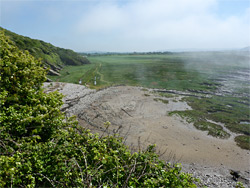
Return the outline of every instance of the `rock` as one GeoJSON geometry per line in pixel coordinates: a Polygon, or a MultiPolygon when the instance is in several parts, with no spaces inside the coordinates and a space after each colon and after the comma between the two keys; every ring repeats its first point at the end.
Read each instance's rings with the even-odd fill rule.
{"type": "Polygon", "coordinates": [[[233,177],[232,176],[233,180],[237,181],[240,176],[239,172],[238,171],[230,170],[230,173],[233,177]]]}
{"type": "Polygon", "coordinates": [[[238,181],[242,182],[245,187],[249,187],[249,180],[247,175],[242,174],[238,171],[233,170],[229,170],[225,168],[209,167],[202,166],[198,164],[182,164],[184,172],[192,173],[195,178],[199,178],[201,180],[201,184],[197,184],[197,187],[216,187],[231,188],[235,188],[238,181]],[[237,180],[233,179],[232,177],[228,175],[229,171],[231,175],[235,176],[234,178],[238,177],[237,180]]]}
{"type": "Polygon", "coordinates": [[[53,82],[53,80],[52,80],[47,77],[45,78],[47,79],[46,82],[53,82]]]}
{"type": "Polygon", "coordinates": [[[51,69],[49,69],[48,74],[49,75],[55,76],[59,76],[61,75],[57,72],[51,69]]]}

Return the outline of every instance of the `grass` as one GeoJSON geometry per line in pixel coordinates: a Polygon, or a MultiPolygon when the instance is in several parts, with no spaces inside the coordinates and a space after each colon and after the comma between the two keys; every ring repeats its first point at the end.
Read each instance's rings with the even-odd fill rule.
{"type": "MultiPolygon", "coordinates": [[[[98,89],[114,85],[122,85],[141,86],[147,88],[154,88],[183,91],[188,91],[192,93],[201,93],[202,98],[194,97],[188,97],[182,98],[194,109],[174,113],[186,118],[188,121],[192,121],[197,128],[207,131],[211,135],[222,138],[226,138],[229,136],[222,129],[222,127],[216,124],[212,124],[206,121],[207,119],[222,123],[227,127],[230,131],[245,135],[250,135],[250,124],[246,123],[242,124],[242,122],[250,122],[249,99],[249,78],[247,77],[249,68],[249,58],[235,54],[231,54],[222,52],[214,53],[202,52],[198,53],[155,54],[115,55],[91,56],[89,58],[91,64],[77,67],[69,66],[62,69],[60,77],[49,77],[55,80],[65,82],[78,83],[81,78],[83,83],[92,88],[98,89]],[[222,96],[215,96],[215,92],[220,93],[222,96]],[[210,93],[209,97],[203,93],[210,93]]],[[[158,93],[159,96],[168,98],[176,96],[168,93],[158,93]]],[[[241,145],[245,141],[250,142],[245,139],[240,142],[241,145]]]]}
{"type": "Polygon", "coordinates": [[[158,98],[153,98],[155,99],[153,100],[158,102],[159,101],[165,104],[168,104],[169,102],[169,101],[164,99],[158,98]]]}
{"type": "Polygon", "coordinates": [[[237,145],[243,149],[250,150],[250,143],[249,145],[250,141],[250,136],[246,135],[240,135],[236,137],[235,136],[235,140],[237,144],[237,145]]]}
{"type": "Polygon", "coordinates": [[[152,88],[162,88],[182,90],[187,90],[188,88],[208,90],[213,90],[216,88],[201,84],[206,81],[205,77],[199,74],[199,72],[195,70],[191,70],[187,71],[186,65],[181,59],[175,55],[111,55],[109,56],[103,56],[89,57],[89,60],[93,63],[100,63],[103,65],[100,72],[103,76],[103,80],[107,81],[108,83],[119,84],[123,84],[130,85],[147,87],[152,88]]]}
{"type": "Polygon", "coordinates": [[[229,138],[230,136],[230,134],[223,130],[223,127],[217,124],[216,124],[202,120],[203,121],[196,121],[194,124],[195,127],[200,130],[207,131],[208,131],[208,135],[209,135],[220,138],[229,138]]]}
{"type": "Polygon", "coordinates": [[[199,118],[204,119],[209,119],[218,122],[224,123],[227,128],[233,132],[235,132],[248,135],[250,134],[250,124],[241,124],[242,121],[249,120],[249,105],[239,102],[239,100],[237,97],[227,96],[220,97],[218,96],[214,96],[210,98],[205,98],[201,99],[193,97],[187,97],[182,99],[187,102],[192,108],[196,113],[199,112],[199,118]]]}
{"type": "Polygon", "coordinates": [[[157,92],[158,95],[162,97],[168,98],[172,98],[177,96],[176,95],[168,93],[157,92]]]}
{"type": "Polygon", "coordinates": [[[97,66],[94,64],[86,64],[88,65],[78,66],[67,66],[62,69],[60,73],[62,75],[60,76],[50,76],[48,75],[49,78],[56,81],[72,83],[78,84],[80,79],[84,76],[86,72],[92,69],[97,66]]]}
{"type": "Polygon", "coordinates": [[[195,110],[188,110],[184,111],[173,111],[168,113],[168,115],[178,115],[184,119],[189,123],[193,123],[197,121],[205,119],[203,116],[203,113],[200,112],[195,110]]]}
{"type": "MultiPolygon", "coordinates": [[[[250,135],[250,124],[241,124],[241,122],[249,120],[249,108],[247,104],[240,102],[237,97],[233,97],[223,96],[224,97],[212,96],[214,97],[201,99],[194,97],[186,97],[182,99],[188,103],[192,108],[192,110],[182,111],[174,111],[169,114],[177,114],[182,117],[187,119],[188,122],[193,122],[196,127],[203,130],[210,131],[210,128],[207,126],[200,127],[198,123],[206,121],[207,118],[216,122],[224,123],[227,128],[231,131],[237,133],[246,135],[250,135]]],[[[216,135],[216,133],[211,133],[211,135],[216,135]]],[[[216,128],[219,130],[221,129],[218,127],[216,128]]],[[[204,125],[204,123],[201,124],[204,125]]]]}
{"type": "MultiPolygon", "coordinates": [[[[216,81],[217,77],[223,75],[229,74],[233,67],[236,71],[243,71],[247,68],[242,65],[240,66],[233,66],[226,67],[223,65],[219,65],[216,61],[213,63],[207,64],[206,60],[198,57],[205,55],[201,53],[199,54],[185,54],[151,55],[115,55],[93,56],[88,57],[92,64],[90,65],[79,66],[76,71],[79,74],[76,74],[72,67],[66,67],[62,72],[62,74],[65,70],[71,74],[70,79],[64,78],[65,74],[61,77],[59,77],[59,80],[75,83],[78,83],[80,77],[87,71],[89,71],[89,75],[93,76],[98,75],[97,85],[101,87],[106,87],[110,85],[136,85],[151,88],[158,88],[171,89],[183,91],[189,90],[191,89],[195,91],[214,91],[222,85],[216,81]],[[92,67],[100,67],[97,69],[92,67]],[[192,57],[197,56],[197,58],[192,57]]],[[[89,86],[94,86],[94,82],[89,82],[89,86]]],[[[85,81],[88,82],[90,78],[85,81]]]]}
{"type": "Polygon", "coordinates": [[[215,137],[224,139],[225,138],[229,138],[230,136],[231,135],[227,132],[223,130],[223,127],[217,124],[206,121],[206,118],[203,113],[195,110],[189,110],[185,111],[174,111],[169,113],[169,115],[173,115],[176,114],[183,118],[184,120],[185,118],[187,122],[192,123],[193,123],[196,128],[203,131],[207,131],[209,133],[207,134],[215,137]]]}

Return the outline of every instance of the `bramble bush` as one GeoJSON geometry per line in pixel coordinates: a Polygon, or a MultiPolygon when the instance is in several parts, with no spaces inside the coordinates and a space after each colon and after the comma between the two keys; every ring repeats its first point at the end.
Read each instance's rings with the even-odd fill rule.
{"type": "Polygon", "coordinates": [[[123,144],[122,139],[116,136],[105,136],[101,137],[80,126],[74,117],[67,118],[60,110],[62,103],[62,95],[57,92],[53,92],[47,94],[43,92],[42,85],[46,78],[46,71],[41,66],[41,62],[35,59],[27,52],[22,52],[2,33],[0,33],[1,57],[0,66],[1,78],[1,86],[0,97],[1,101],[0,118],[0,187],[197,187],[194,183],[196,180],[189,174],[181,172],[181,167],[177,164],[173,166],[158,159],[158,155],[154,153],[154,146],[149,146],[147,150],[133,153],[123,144]]]}

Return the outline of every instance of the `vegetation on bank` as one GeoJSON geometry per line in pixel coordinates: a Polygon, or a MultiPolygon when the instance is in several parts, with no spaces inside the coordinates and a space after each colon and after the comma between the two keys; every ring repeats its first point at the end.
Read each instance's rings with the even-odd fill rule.
{"type": "Polygon", "coordinates": [[[56,66],[60,68],[61,66],[70,65],[79,65],[88,64],[90,63],[87,58],[86,58],[71,50],[62,48],[56,47],[49,43],[40,40],[32,39],[28,37],[23,36],[2,28],[3,27],[0,27],[0,31],[4,31],[5,35],[9,37],[15,44],[19,49],[23,51],[27,50],[33,56],[38,59],[41,58],[42,62],[49,67],[51,67],[56,66]]]}
{"type": "Polygon", "coordinates": [[[174,111],[169,114],[177,114],[187,119],[187,121],[192,122],[197,129],[208,131],[208,134],[216,137],[223,138],[228,138],[230,135],[223,129],[221,125],[215,123],[218,122],[223,123],[225,127],[231,131],[242,135],[235,140],[240,147],[244,149],[250,149],[250,134],[249,113],[249,107],[248,100],[250,99],[225,96],[214,96],[210,98],[204,98],[200,99],[196,97],[186,97],[182,99],[188,103],[192,108],[192,110],[182,111],[174,111]],[[212,120],[214,123],[209,122],[206,120],[212,120]],[[242,124],[245,120],[247,124],[242,124]],[[243,138],[245,139],[238,139],[243,138]]]}
{"type": "Polygon", "coordinates": [[[236,143],[242,148],[245,149],[250,150],[250,143],[249,145],[250,141],[250,136],[248,135],[238,135],[240,136],[236,136],[235,139],[236,143]]]}
{"type": "Polygon", "coordinates": [[[154,146],[149,146],[146,150],[133,153],[123,144],[122,139],[115,136],[100,137],[79,126],[74,117],[68,118],[59,110],[62,104],[62,95],[57,92],[53,92],[47,94],[43,92],[42,85],[46,78],[46,73],[42,66],[40,61],[31,56],[27,51],[24,52],[20,50],[0,31],[1,58],[0,63],[1,82],[0,101],[1,106],[0,111],[0,187],[197,187],[194,183],[196,180],[189,174],[181,172],[181,168],[179,164],[172,165],[159,160],[154,151],[154,146]]]}

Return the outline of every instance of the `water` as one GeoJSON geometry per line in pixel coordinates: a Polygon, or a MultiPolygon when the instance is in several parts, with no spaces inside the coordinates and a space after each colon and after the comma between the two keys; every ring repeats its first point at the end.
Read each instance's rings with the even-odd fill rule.
{"type": "Polygon", "coordinates": [[[250,124],[250,122],[248,121],[241,121],[240,124],[250,124]]]}

